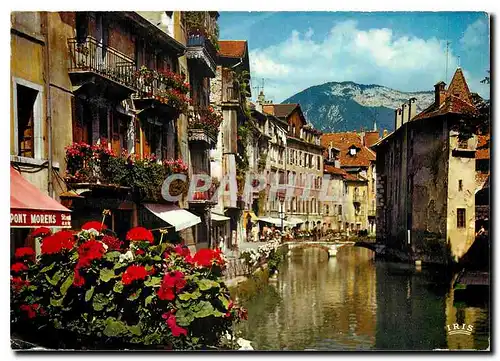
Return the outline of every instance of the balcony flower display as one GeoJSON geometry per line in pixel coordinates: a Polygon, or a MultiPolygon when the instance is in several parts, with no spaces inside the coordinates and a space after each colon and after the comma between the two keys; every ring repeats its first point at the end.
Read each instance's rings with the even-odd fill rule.
{"type": "Polygon", "coordinates": [[[210,106],[206,107],[201,107],[195,110],[195,113],[191,117],[189,121],[189,127],[193,129],[202,129],[206,131],[210,137],[216,139],[218,134],[220,125],[223,120],[222,114],[214,109],[213,107],[210,106]]]}
{"type": "MultiPolygon", "coordinates": [[[[26,251],[16,253],[11,265],[11,330],[25,340],[52,349],[157,349],[194,350],[220,346],[224,334],[232,330],[233,324],[245,318],[245,311],[235,306],[221,277],[226,262],[218,250],[201,249],[194,255],[190,254],[189,249],[164,243],[146,242],[141,246],[142,254],[134,256],[130,248],[117,247],[113,249],[105,246],[106,235],[100,234],[95,237],[87,238],[76,232],[66,232],[73,235],[71,241],[64,235],[59,236],[58,241],[63,242],[64,247],[52,247],[50,252],[45,252],[36,260],[22,256],[26,251]]],[[[133,239],[149,238],[149,233],[135,229],[133,239]]],[[[137,242],[131,242],[131,248],[137,242]]]]}
{"type": "Polygon", "coordinates": [[[185,77],[169,70],[157,71],[143,66],[134,73],[134,78],[140,91],[142,97],[152,98],[169,105],[181,113],[185,113],[190,102],[188,95],[190,88],[189,84],[185,81],[185,77]]]}
{"type": "MultiPolygon", "coordinates": [[[[137,155],[122,151],[119,157],[108,149],[106,141],[97,146],[93,146],[83,143],[75,143],[67,147],[66,160],[68,164],[66,178],[67,182],[81,182],[98,183],[126,187],[130,188],[141,200],[158,201],[162,200],[161,188],[164,181],[168,176],[175,173],[188,174],[188,167],[181,159],[159,162],[155,154],[139,160],[137,155]]],[[[187,182],[176,180],[171,185],[178,188],[183,195],[187,192],[187,182]]]]}

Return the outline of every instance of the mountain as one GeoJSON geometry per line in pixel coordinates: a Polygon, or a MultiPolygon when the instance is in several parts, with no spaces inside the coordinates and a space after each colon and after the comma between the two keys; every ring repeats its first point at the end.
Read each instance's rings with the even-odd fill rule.
{"type": "Polygon", "coordinates": [[[282,102],[283,104],[290,103],[299,103],[306,118],[315,128],[324,132],[360,130],[362,128],[366,130],[373,129],[375,119],[378,130],[386,129],[391,132],[394,128],[394,109],[398,108],[411,97],[416,97],[417,113],[428,107],[434,100],[434,91],[414,92],[404,92],[378,85],[364,85],[351,82],[329,82],[323,84],[310,87],[296,94],[282,102]]]}

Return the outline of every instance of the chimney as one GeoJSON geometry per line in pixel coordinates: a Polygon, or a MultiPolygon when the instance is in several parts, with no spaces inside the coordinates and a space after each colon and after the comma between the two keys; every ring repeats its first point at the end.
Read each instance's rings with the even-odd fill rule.
{"type": "Polygon", "coordinates": [[[409,99],[409,108],[408,121],[411,121],[416,115],[416,103],[417,99],[414,97],[413,97],[409,99]]]}
{"type": "Polygon", "coordinates": [[[340,160],[336,159],[334,162],[335,169],[336,168],[340,168],[340,160]]]}
{"type": "Polygon", "coordinates": [[[397,130],[402,124],[401,120],[402,112],[401,108],[399,108],[395,110],[395,130],[397,130]]]}
{"type": "Polygon", "coordinates": [[[385,138],[388,134],[388,132],[385,128],[383,131],[383,138],[385,138]]]}
{"type": "Polygon", "coordinates": [[[265,96],[262,90],[261,90],[258,96],[256,104],[256,110],[262,113],[263,111],[263,104],[265,104],[265,96]]]}
{"type": "Polygon", "coordinates": [[[405,102],[402,106],[402,115],[401,124],[403,124],[407,123],[408,119],[409,110],[408,108],[408,104],[406,103],[405,102]]]}
{"type": "Polygon", "coordinates": [[[445,86],[446,84],[442,81],[441,81],[434,85],[435,91],[435,99],[434,104],[438,106],[439,107],[444,101],[446,92],[445,90],[445,86]]]}

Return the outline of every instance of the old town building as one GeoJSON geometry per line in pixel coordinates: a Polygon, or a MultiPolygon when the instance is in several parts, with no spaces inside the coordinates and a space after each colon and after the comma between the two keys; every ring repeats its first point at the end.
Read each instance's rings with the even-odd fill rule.
{"type": "Polygon", "coordinates": [[[376,174],[375,165],[375,153],[368,147],[374,144],[379,137],[377,130],[366,132],[343,132],[322,134],[321,143],[325,148],[324,153],[325,165],[328,165],[328,170],[325,174],[336,174],[343,177],[345,184],[344,199],[345,203],[343,207],[339,208],[340,204],[331,203],[323,205],[323,216],[328,205],[328,212],[334,211],[337,204],[337,216],[341,216],[343,224],[338,230],[365,231],[373,235],[375,231],[375,223],[376,195],[375,178],[376,174]],[[342,209],[342,213],[339,213],[338,209],[342,209]]]}
{"type": "Polygon", "coordinates": [[[211,157],[213,173],[220,185],[214,210],[221,220],[218,225],[217,236],[223,237],[225,245],[233,246],[243,241],[245,236],[243,211],[249,207],[249,203],[244,201],[244,185],[250,161],[247,151],[247,145],[250,140],[251,125],[250,120],[250,109],[247,99],[250,95],[250,69],[248,53],[248,46],[246,41],[220,40],[219,45],[215,78],[212,84],[210,102],[223,116],[216,148],[211,157]]]}
{"type": "Polygon", "coordinates": [[[410,258],[426,262],[447,263],[452,260],[457,261],[465,254],[474,241],[475,233],[476,149],[478,143],[476,134],[468,126],[477,112],[462,70],[458,67],[448,88],[443,81],[435,84],[435,102],[420,114],[415,115],[415,99],[411,99],[401,108],[395,111],[395,131],[381,140],[373,146],[377,153],[377,240],[392,248],[405,252],[410,258]]]}
{"type": "Polygon", "coordinates": [[[311,124],[307,122],[299,104],[263,104],[263,111],[279,119],[286,129],[286,148],[282,150],[277,148],[274,153],[279,165],[284,163],[283,176],[279,176],[280,183],[289,185],[279,187],[278,198],[270,192],[271,202],[275,202],[273,211],[279,210],[279,204],[283,202],[284,210],[282,210],[287,222],[286,226],[295,226],[299,225],[305,230],[319,229],[321,225],[321,201],[319,197],[321,191],[323,172],[323,160],[322,156],[323,148],[320,143],[321,132],[313,128],[311,124]],[[284,191],[286,192],[285,197],[280,194],[284,191]]]}
{"type": "Polygon", "coordinates": [[[124,154],[141,174],[154,177],[148,164],[158,164],[178,160],[188,165],[186,172],[190,178],[195,173],[210,173],[208,150],[215,145],[216,132],[211,134],[204,127],[204,119],[213,115],[209,110],[210,77],[215,76],[215,44],[218,35],[217,12],[24,12],[12,14],[11,38],[12,42],[11,161],[29,181],[72,209],[72,226],[78,228],[87,220],[101,219],[103,208],[112,211],[105,221],[121,238],[131,226],[140,225],[156,229],[167,228],[170,235],[179,234],[191,246],[197,240],[204,244],[210,243],[210,208],[205,195],[198,195],[194,201],[187,202],[186,191],[181,191],[177,201],[166,202],[159,194],[163,178],[143,182],[119,177],[117,158],[124,154]],[[94,167],[96,150],[90,151],[90,145],[97,149],[99,168],[94,167]],[[37,173],[25,171],[34,168],[42,169],[37,173]],[[68,145],[71,150],[76,157],[67,152],[68,145]],[[78,164],[80,155],[86,159],[78,164]]]}

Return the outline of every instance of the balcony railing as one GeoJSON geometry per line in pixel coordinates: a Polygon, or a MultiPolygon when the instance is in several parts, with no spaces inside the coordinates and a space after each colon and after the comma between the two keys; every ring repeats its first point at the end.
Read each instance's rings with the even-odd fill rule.
{"type": "Polygon", "coordinates": [[[99,43],[95,38],[87,37],[83,42],[76,39],[77,38],[68,39],[69,55],[69,72],[93,72],[128,87],[134,88],[134,79],[133,75],[135,70],[135,64],[134,60],[112,48],[99,43]]]}
{"type": "Polygon", "coordinates": [[[203,35],[190,35],[187,40],[187,47],[201,47],[205,48],[205,49],[212,60],[215,60],[217,56],[217,52],[214,46],[210,40],[203,35]]]}
{"type": "Polygon", "coordinates": [[[208,73],[212,76],[215,76],[215,62],[217,58],[217,52],[214,46],[210,40],[203,35],[190,35],[187,40],[187,50],[186,57],[189,59],[196,59],[200,60],[206,64],[209,69],[208,73]]]}

